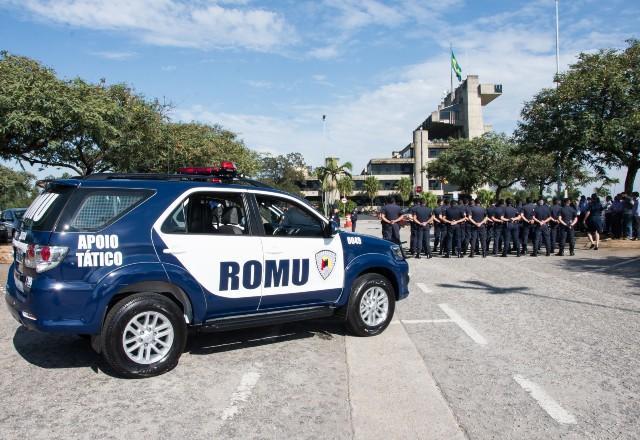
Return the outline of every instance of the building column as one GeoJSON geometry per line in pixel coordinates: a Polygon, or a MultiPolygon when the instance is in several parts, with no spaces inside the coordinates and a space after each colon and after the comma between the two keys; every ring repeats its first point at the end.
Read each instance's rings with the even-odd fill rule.
{"type": "Polygon", "coordinates": [[[414,168],[414,186],[421,186],[425,191],[428,184],[426,173],[422,171],[428,151],[428,131],[426,130],[418,129],[413,131],[414,168]]]}

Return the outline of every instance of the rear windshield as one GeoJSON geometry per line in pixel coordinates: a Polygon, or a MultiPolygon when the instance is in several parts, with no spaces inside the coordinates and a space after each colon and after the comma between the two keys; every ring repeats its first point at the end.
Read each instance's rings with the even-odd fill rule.
{"type": "Polygon", "coordinates": [[[48,231],[52,230],[65,204],[68,200],[75,188],[66,186],[54,186],[47,189],[36,198],[25,212],[22,218],[22,225],[21,229],[25,231],[48,231]]]}
{"type": "Polygon", "coordinates": [[[24,214],[26,211],[26,209],[20,209],[22,210],[17,210],[13,211],[16,218],[16,219],[20,220],[22,219],[24,214]]]}

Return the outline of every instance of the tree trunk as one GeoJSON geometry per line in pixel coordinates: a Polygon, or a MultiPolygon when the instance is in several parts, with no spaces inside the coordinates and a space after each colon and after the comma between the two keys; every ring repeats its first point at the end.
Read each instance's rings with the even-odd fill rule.
{"type": "Polygon", "coordinates": [[[636,162],[632,162],[634,163],[629,164],[626,176],[625,181],[624,187],[627,194],[631,194],[634,190],[633,186],[638,171],[640,167],[640,163],[636,162]]]}
{"type": "Polygon", "coordinates": [[[498,200],[500,199],[500,195],[502,191],[505,188],[498,186],[496,188],[495,199],[498,200]]]}

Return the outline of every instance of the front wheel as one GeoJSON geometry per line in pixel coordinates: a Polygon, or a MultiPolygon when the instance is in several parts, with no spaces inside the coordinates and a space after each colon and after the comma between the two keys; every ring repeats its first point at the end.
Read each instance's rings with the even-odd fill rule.
{"type": "Polygon", "coordinates": [[[116,304],[109,312],[104,324],[101,336],[102,353],[106,361],[115,372],[123,377],[138,378],[156,376],[171,370],[176,366],[186,344],[187,333],[182,311],[174,302],[164,296],[153,293],[140,293],[125,298],[116,304]]]}
{"type": "Polygon", "coordinates": [[[373,336],[379,334],[386,329],[393,317],[395,306],[395,295],[393,287],[387,278],[379,274],[372,273],[361,276],[355,280],[352,288],[347,315],[347,326],[352,333],[359,336],[373,336]]]}

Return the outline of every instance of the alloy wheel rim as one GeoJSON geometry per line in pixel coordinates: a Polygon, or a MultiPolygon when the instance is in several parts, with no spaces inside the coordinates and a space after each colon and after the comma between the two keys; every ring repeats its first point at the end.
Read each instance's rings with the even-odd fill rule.
{"type": "Polygon", "coordinates": [[[371,287],[366,290],[361,299],[360,306],[360,315],[362,320],[367,326],[371,327],[379,325],[387,319],[389,306],[389,300],[386,291],[379,287],[371,287]]]}
{"type": "Polygon", "coordinates": [[[168,318],[164,314],[154,311],[149,311],[136,314],[127,324],[123,333],[122,342],[124,351],[129,359],[136,363],[147,365],[157,362],[165,358],[170,351],[173,343],[174,335],[174,331],[173,326],[168,318]]]}

